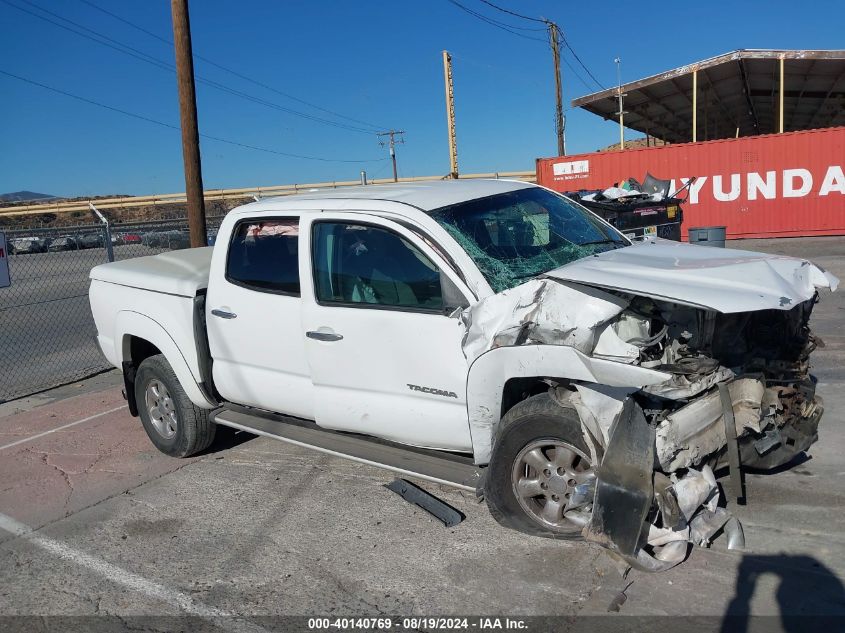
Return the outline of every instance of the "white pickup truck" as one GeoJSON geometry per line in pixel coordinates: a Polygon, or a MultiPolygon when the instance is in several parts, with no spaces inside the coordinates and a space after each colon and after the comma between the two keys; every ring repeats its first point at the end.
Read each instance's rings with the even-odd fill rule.
{"type": "Polygon", "coordinates": [[[838,280],[808,261],[738,250],[701,247],[659,240],[635,244],[577,203],[544,188],[522,182],[479,180],[354,187],[263,200],[233,209],[221,224],[215,247],[185,250],[101,265],[91,271],[90,299],[101,349],[110,362],[123,370],[129,407],[159,449],[172,456],[189,456],[209,446],[217,424],[238,428],[427,479],[479,491],[499,523],[530,533],[558,538],[585,536],[642,569],[662,570],[684,559],[690,543],[706,544],[723,528],[731,545],[741,542],[741,527],[722,506],[713,470],[727,465],[732,487],[740,482],[740,467],[770,468],[784,464],[815,441],[822,410],[807,358],[818,342],[807,325],[820,287],[835,289],[838,280]]]}

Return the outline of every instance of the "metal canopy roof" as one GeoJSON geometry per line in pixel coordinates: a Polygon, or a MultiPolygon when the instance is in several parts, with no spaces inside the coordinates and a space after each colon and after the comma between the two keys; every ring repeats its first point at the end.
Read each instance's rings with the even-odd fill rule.
{"type": "MultiPolygon", "coordinates": [[[[845,50],[822,51],[806,50],[739,50],[622,85],[624,118],[624,126],[670,142],[688,142],[692,140],[694,97],[697,102],[696,141],[735,137],[746,136],[779,132],[780,65],[783,58],[784,82],[784,132],[845,125],[845,50]],[[697,95],[693,95],[694,72],[697,76],[697,95]]],[[[606,119],[618,120],[618,88],[613,88],[572,100],[572,107],[581,107],[606,119]]]]}

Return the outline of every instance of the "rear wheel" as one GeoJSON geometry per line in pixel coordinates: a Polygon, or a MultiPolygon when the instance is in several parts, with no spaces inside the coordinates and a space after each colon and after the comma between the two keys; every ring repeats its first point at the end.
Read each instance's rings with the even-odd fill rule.
{"type": "Polygon", "coordinates": [[[576,410],[559,405],[545,392],[516,404],[500,422],[485,484],[485,497],[491,513],[498,522],[507,527],[535,535],[566,539],[579,538],[583,526],[589,521],[596,477],[581,430],[580,422],[576,410]]]}
{"type": "Polygon", "coordinates": [[[211,444],[215,435],[215,424],[209,420],[209,411],[195,406],[183,389],[172,368],[163,355],[158,354],[145,359],[139,366],[135,380],[135,394],[141,421],[151,441],[162,452],[173,457],[187,457],[203,450],[211,444]]]}

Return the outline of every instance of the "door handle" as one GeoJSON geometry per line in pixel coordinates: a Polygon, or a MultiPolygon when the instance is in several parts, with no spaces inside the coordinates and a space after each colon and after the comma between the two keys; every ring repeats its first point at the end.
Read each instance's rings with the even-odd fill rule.
{"type": "Polygon", "coordinates": [[[212,309],[211,314],[218,317],[226,319],[233,319],[237,317],[235,313],[224,310],[218,309],[212,309]]]}
{"type": "Polygon", "coordinates": [[[320,341],[331,342],[342,340],[343,336],[339,334],[331,332],[311,331],[307,331],[305,335],[309,338],[320,341]]]}

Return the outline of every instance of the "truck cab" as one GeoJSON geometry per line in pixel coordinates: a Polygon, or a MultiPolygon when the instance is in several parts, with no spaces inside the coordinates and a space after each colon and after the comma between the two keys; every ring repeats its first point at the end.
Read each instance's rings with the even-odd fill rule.
{"type": "Polygon", "coordinates": [[[454,312],[468,306],[474,292],[426,236],[426,227],[417,226],[382,209],[320,199],[321,210],[303,202],[296,208],[282,209],[270,202],[250,205],[231,213],[222,224],[220,246],[212,256],[206,303],[206,318],[214,384],[224,400],[310,419],[325,428],[359,432],[422,447],[472,452],[466,409],[467,364],[461,349],[462,328],[454,312]]]}

